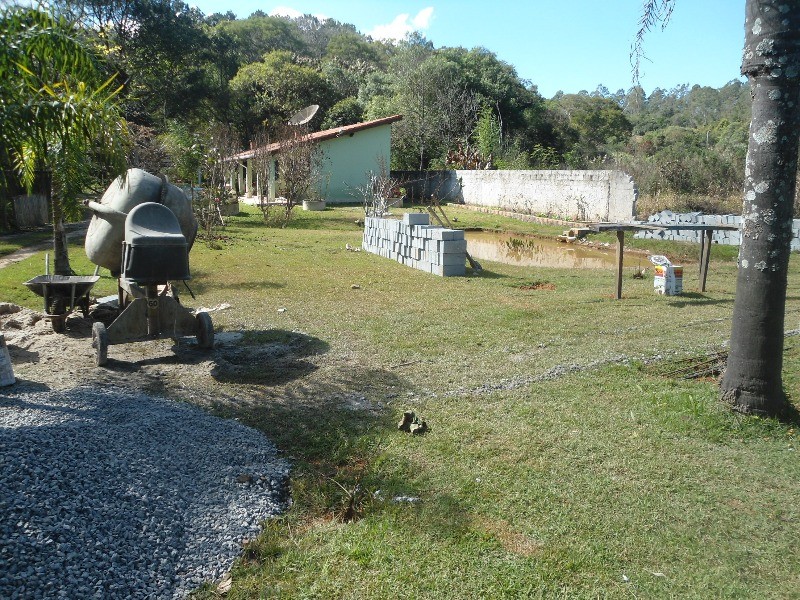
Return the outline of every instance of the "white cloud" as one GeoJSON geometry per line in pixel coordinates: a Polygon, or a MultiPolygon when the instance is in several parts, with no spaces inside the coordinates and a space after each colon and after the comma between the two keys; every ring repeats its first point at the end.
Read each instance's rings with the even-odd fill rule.
{"type": "Polygon", "coordinates": [[[420,31],[428,28],[433,17],[434,7],[427,7],[422,10],[412,18],[407,12],[396,16],[390,24],[376,26],[368,33],[373,39],[388,40],[401,40],[408,34],[414,31],[420,31]]]}
{"type": "MultiPolygon", "coordinates": [[[[295,19],[304,15],[305,14],[293,8],[285,6],[277,6],[268,14],[271,16],[278,16],[287,17],[291,19],[295,19]]],[[[328,16],[321,14],[316,14],[315,17],[321,21],[323,21],[329,18],[328,16]]]]}
{"type": "Polygon", "coordinates": [[[434,7],[427,7],[420,11],[414,18],[412,22],[416,28],[421,29],[427,29],[430,25],[433,15],[434,7]]]}

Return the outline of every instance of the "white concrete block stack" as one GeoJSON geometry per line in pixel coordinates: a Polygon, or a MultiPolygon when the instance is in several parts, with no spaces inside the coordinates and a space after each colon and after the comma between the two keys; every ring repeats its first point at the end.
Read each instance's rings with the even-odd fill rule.
{"type": "Polygon", "coordinates": [[[405,213],[402,220],[371,217],[366,217],[362,246],[364,250],[395,260],[405,265],[441,276],[460,276],[466,274],[466,242],[463,231],[430,226],[428,213],[405,213]]]}
{"type": "MultiPolygon", "coordinates": [[[[668,210],[648,216],[647,224],[659,225],[701,224],[712,225],[730,225],[741,226],[742,218],[736,215],[705,215],[699,212],[683,213],[674,213],[668,210]]],[[[640,231],[633,236],[642,239],[662,239],[676,241],[700,242],[702,232],[690,230],[670,230],[666,231],[640,231]]],[[[741,235],[739,231],[718,230],[713,232],[712,242],[725,245],[741,245],[741,235]]],[[[795,228],[800,224],[800,220],[795,220],[795,228]]],[[[800,250],[800,240],[796,248],[800,250]]],[[[792,250],[795,246],[793,241],[792,250]]]]}

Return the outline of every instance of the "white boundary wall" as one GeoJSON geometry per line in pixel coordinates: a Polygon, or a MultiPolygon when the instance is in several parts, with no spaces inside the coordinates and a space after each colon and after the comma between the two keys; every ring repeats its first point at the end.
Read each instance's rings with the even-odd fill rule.
{"type": "Polygon", "coordinates": [[[466,273],[466,243],[463,230],[448,229],[429,225],[429,215],[425,213],[405,213],[402,220],[371,217],[366,217],[362,246],[364,250],[391,259],[420,270],[443,276],[460,276],[466,273]]]}
{"type": "Polygon", "coordinates": [[[563,170],[456,170],[455,174],[460,184],[460,196],[466,204],[523,213],[547,215],[574,221],[596,221],[629,222],[635,219],[638,192],[632,177],[622,171],[610,170],[591,170],[587,171],[563,170]]]}

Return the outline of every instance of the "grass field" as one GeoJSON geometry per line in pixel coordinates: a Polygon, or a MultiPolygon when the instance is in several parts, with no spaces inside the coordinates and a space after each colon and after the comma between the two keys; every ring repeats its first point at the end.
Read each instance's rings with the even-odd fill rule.
{"type": "MultiPolygon", "coordinates": [[[[233,304],[213,317],[218,331],[238,331],[251,346],[288,343],[293,351],[272,361],[244,363],[236,379],[207,378],[207,391],[218,398],[212,410],[263,430],[293,462],[293,506],[287,514],[267,524],[261,537],[248,543],[232,574],[231,598],[800,598],[800,553],[798,549],[800,472],[796,424],[733,414],[718,404],[714,379],[683,379],[668,375],[687,359],[697,361],[723,349],[730,332],[735,280],[735,249],[714,247],[706,293],[697,293],[697,245],[636,242],[633,246],[669,255],[685,264],[684,296],[666,297],[654,294],[652,279],[625,278],[622,301],[613,300],[614,270],[532,269],[484,262],[484,273],[443,279],[364,252],[348,252],[344,245],[360,246],[359,209],[338,208],[320,213],[298,213],[287,229],[266,228],[255,211],[232,218],[213,245],[198,240],[192,255],[193,288],[199,305],[233,304]],[[418,437],[396,431],[403,410],[414,410],[431,428],[418,437]]],[[[42,271],[39,256],[0,271],[2,298],[39,309],[38,300],[18,284],[42,271]]],[[[459,225],[552,235],[561,231],[450,207],[459,225]]],[[[800,397],[800,337],[786,337],[784,387],[796,406],[800,397]]],[[[793,256],[789,280],[786,329],[797,328],[800,309],[800,266],[793,256]]],[[[74,270],[86,274],[92,269],[77,245],[72,252],[74,270]]],[[[114,281],[105,275],[97,287],[98,294],[114,293],[114,281]]],[[[198,597],[218,597],[211,584],[198,597]]]]}

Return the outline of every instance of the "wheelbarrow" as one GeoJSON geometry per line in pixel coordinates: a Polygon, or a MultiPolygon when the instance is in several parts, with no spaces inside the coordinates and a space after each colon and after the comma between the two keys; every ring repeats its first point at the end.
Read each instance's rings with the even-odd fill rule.
{"type": "Polygon", "coordinates": [[[35,277],[23,284],[37,295],[43,298],[46,318],[50,320],[53,330],[57,333],[63,333],[66,328],[66,319],[76,308],[80,308],[84,316],[88,319],[89,307],[89,292],[99,279],[99,275],[85,276],[75,276],[53,275],[46,274],[35,277]]]}

